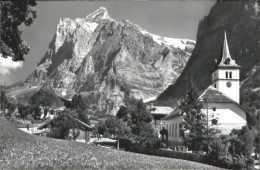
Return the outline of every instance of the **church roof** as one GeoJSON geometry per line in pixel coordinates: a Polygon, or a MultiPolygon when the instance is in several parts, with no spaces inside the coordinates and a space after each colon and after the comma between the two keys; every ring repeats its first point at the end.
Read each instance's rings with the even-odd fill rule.
{"type": "Polygon", "coordinates": [[[222,58],[219,65],[217,66],[220,67],[235,67],[239,68],[240,66],[236,64],[235,60],[232,59],[230,54],[227,40],[226,32],[224,32],[224,40],[223,45],[222,58]]]}
{"type": "Polygon", "coordinates": [[[221,92],[217,90],[217,89],[210,85],[207,89],[203,91],[199,98],[200,101],[202,99],[204,101],[218,103],[238,103],[221,92]]]}
{"type": "MultiPolygon", "coordinates": [[[[210,85],[210,86],[203,91],[199,97],[198,100],[202,100],[203,102],[214,103],[230,103],[234,104],[238,107],[244,111],[245,111],[244,108],[235,101],[227,96],[221,92],[217,90],[217,89],[210,85]]],[[[163,118],[163,120],[166,120],[171,119],[176,117],[181,116],[181,111],[179,107],[177,107],[174,111],[170,113],[170,114],[163,118]]]]}

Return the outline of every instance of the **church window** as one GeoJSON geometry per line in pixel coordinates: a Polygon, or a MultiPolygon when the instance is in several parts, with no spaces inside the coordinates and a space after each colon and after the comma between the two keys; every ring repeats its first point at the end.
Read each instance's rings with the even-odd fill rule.
{"type": "Polygon", "coordinates": [[[215,88],[217,88],[216,83],[214,85],[215,88]]]}
{"type": "Polygon", "coordinates": [[[211,121],[212,125],[217,125],[218,121],[217,119],[212,119],[211,121]]]}
{"type": "Polygon", "coordinates": [[[232,72],[229,72],[229,78],[232,78],[232,72]]]}
{"type": "Polygon", "coordinates": [[[226,78],[228,78],[228,72],[226,70],[226,78]]]}
{"type": "Polygon", "coordinates": [[[177,122],[175,125],[175,137],[177,137],[177,122]]]}
{"type": "Polygon", "coordinates": [[[182,126],[183,126],[181,122],[179,124],[179,136],[177,137],[182,137],[182,134],[181,136],[182,132],[182,126]]]}
{"type": "Polygon", "coordinates": [[[224,62],[226,65],[230,65],[230,59],[229,58],[224,62]]]}
{"type": "Polygon", "coordinates": [[[169,130],[169,136],[171,136],[171,125],[170,123],[169,130]]]}
{"type": "Polygon", "coordinates": [[[174,124],[172,124],[172,136],[174,136],[174,124]]]}

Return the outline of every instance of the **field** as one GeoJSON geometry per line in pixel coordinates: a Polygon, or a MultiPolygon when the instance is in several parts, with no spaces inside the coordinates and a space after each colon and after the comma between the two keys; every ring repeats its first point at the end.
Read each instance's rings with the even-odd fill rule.
{"type": "Polygon", "coordinates": [[[216,167],[190,161],[151,156],[127,152],[114,149],[105,148],[87,144],[70,141],[51,139],[44,137],[29,135],[15,128],[11,123],[0,117],[0,169],[26,168],[132,168],[130,169],[143,168],[147,169],[154,168],[166,168],[199,169],[216,169],[216,167]]]}
{"type": "Polygon", "coordinates": [[[16,89],[11,89],[7,90],[7,96],[9,100],[9,101],[13,101],[13,103],[19,103],[27,105],[28,103],[28,101],[30,97],[31,96],[39,89],[36,87],[27,88],[23,87],[23,88],[20,87],[16,89]]]}

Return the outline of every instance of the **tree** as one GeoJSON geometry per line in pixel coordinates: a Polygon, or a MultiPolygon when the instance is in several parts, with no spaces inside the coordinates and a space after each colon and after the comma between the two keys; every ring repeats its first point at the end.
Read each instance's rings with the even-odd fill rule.
{"type": "Polygon", "coordinates": [[[72,98],[72,108],[76,109],[80,109],[79,108],[83,110],[86,108],[86,102],[84,102],[84,98],[80,95],[82,94],[75,94],[72,98]]]}
{"type": "Polygon", "coordinates": [[[117,113],[116,116],[116,117],[120,118],[118,119],[125,118],[127,116],[128,112],[127,108],[124,106],[120,106],[120,108],[117,113]]]}
{"type": "Polygon", "coordinates": [[[30,112],[30,107],[29,106],[19,105],[18,106],[18,113],[19,113],[21,118],[24,119],[30,112]]]}
{"type": "Polygon", "coordinates": [[[152,117],[150,113],[146,108],[146,106],[143,102],[141,98],[140,100],[130,97],[132,98],[128,97],[130,98],[126,98],[125,101],[124,101],[128,111],[128,114],[131,118],[132,123],[135,124],[140,123],[138,122],[150,123],[152,121],[152,117]]]}
{"type": "Polygon", "coordinates": [[[5,91],[1,89],[0,92],[0,106],[1,110],[3,110],[7,107],[8,101],[5,91]]]}
{"type": "Polygon", "coordinates": [[[90,124],[90,120],[88,118],[87,114],[84,112],[80,112],[78,117],[79,119],[80,120],[85,123],[89,125],[90,124]]]}
{"type": "Polygon", "coordinates": [[[0,42],[0,53],[5,58],[9,56],[15,61],[25,60],[24,59],[24,55],[28,54],[28,53],[30,49],[29,45],[25,44],[27,43],[21,39],[21,33],[22,33],[19,28],[20,25],[24,23],[26,27],[27,26],[30,26],[33,22],[37,15],[36,11],[33,7],[37,6],[36,5],[36,1],[34,0],[27,0],[19,1],[15,0],[11,0],[9,1],[1,1],[0,4],[0,37],[1,35],[0,42]]]}
{"type": "Polygon", "coordinates": [[[105,131],[106,131],[106,127],[105,122],[101,121],[96,124],[96,128],[95,128],[99,139],[100,135],[104,135],[105,131]]]}
{"type": "Polygon", "coordinates": [[[248,126],[243,126],[242,129],[233,129],[231,133],[229,134],[234,137],[229,140],[231,144],[230,151],[230,152],[233,156],[238,155],[242,155],[246,157],[248,159],[253,151],[254,143],[254,132],[247,127],[248,126]]]}
{"type": "Polygon", "coordinates": [[[152,117],[150,113],[146,108],[146,106],[143,102],[142,100],[139,100],[132,97],[127,97],[124,101],[125,106],[121,106],[117,114],[117,117],[122,121],[126,123],[126,124],[131,130],[129,134],[128,138],[130,138],[135,142],[141,144],[143,144],[149,146],[154,146],[154,143],[158,143],[156,141],[158,137],[157,136],[154,131],[154,130],[151,125],[152,117]]]}
{"type": "Polygon", "coordinates": [[[70,139],[70,131],[72,128],[72,134],[71,138],[74,139],[76,139],[75,135],[76,136],[80,135],[74,130],[73,129],[75,128],[80,129],[81,127],[81,126],[74,118],[77,116],[76,113],[77,112],[66,110],[62,112],[61,115],[60,115],[52,120],[49,125],[52,129],[51,133],[50,134],[49,133],[50,137],[61,139],[70,139]]]}
{"type": "Polygon", "coordinates": [[[104,123],[106,131],[106,133],[112,135],[116,138],[126,138],[130,140],[132,138],[131,131],[130,127],[129,126],[128,127],[126,122],[124,122],[116,117],[112,116],[109,116],[105,121],[104,123]]]}
{"type": "Polygon", "coordinates": [[[30,100],[30,103],[33,105],[38,106],[42,106],[45,110],[49,110],[49,108],[52,108],[57,107],[62,105],[62,103],[58,96],[57,97],[54,91],[50,86],[51,85],[44,85],[43,87],[34,94],[33,95],[30,100]]]}
{"type": "Polygon", "coordinates": [[[192,149],[195,153],[202,149],[203,145],[205,141],[205,135],[207,131],[206,126],[207,126],[207,122],[205,114],[201,111],[203,104],[198,100],[198,96],[196,91],[195,88],[191,88],[184,100],[182,102],[180,106],[181,111],[184,118],[183,127],[184,125],[184,143],[191,149],[192,149]]]}
{"type": "Polygon", "coordinates": [[[31,109],[31,113],[35,120],[39,120],[41,115],[41,109],[37,106],[32,106],[31,109]]]}

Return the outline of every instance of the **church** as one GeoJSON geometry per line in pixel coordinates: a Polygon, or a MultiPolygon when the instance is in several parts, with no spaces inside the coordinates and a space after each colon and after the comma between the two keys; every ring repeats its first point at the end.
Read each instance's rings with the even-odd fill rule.
{"type": "MultiPolygon", "coordinates": [[[[224,38],[222,56],[221,60],[217,68],[212,73],[212,84],[201,93],[198,99],[203,102],[203,108],[200,110],[206,115],[208,122],[208,126],[216,128],[220,130],[222,134],[229,134],[232,129],[240,129],[246,125],[246,113],[240,105],[240,70],[241,66],[240,66],[231,58],[230,54],[227,40],[226,33],[224,33],[224,38]]],[[[174,111],[164,118],[165,123],[165,127],[168,131],[168,136],[169,146],[175,146],[181,143],[182,139],[180,131],[182,127],[183,118],[180,113],[181,112],[177,107],[174,111]]]]}

